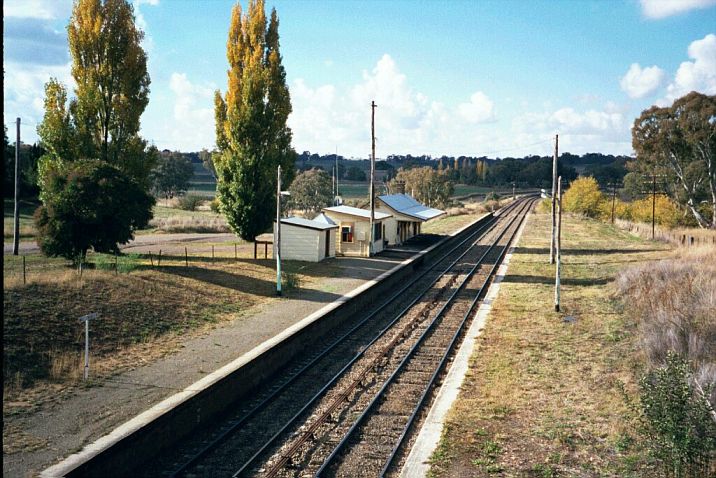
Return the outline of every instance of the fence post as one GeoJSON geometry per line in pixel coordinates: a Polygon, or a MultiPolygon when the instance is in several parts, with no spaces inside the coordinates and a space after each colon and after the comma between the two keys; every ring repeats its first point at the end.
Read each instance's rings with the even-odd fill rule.
{"type": "Polygon", "coordinates": [[[158,259],[158,267],[160,267],[161,263],[161,259],[162,253],[161,249],[159,250],[158,259]]]}
{"type": "Polygon", "coordinates": [[[154,267],[153,258],[151,251],[149,251],[149,255],[150,261],[151,266],[154,267]]]}
{"type": "Polygon", "coordinates": [[[185,245],[185,266],[188,267],[188,255],[187,248],[185,245]]]}
{"type": "Polygon", "coordinates": [[[215,258],[214,253],[214,245],[212,245],[212,260],[213,262],[215,258]]]}
{"type": "Polygon", "coordinates": [[[23,254],[22,258],[23,270],[23,283],[25,286],[26,282],[26,258],[23,254]]]}

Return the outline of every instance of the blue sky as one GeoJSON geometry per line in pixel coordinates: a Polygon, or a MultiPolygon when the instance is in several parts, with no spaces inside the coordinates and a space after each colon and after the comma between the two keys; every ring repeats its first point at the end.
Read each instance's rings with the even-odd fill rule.
{"type": "MultiPolygon", "coordinates": [[[[559,132],[561,151],[631,154],[630,126],[642,110],[653,104],[666,104],[692,90],[716,95],[716,0],[534,1],[353,1],[296,0],[267,2],[279,12],[282,51],[294,110],[289,120],[296,150],[366,157],[370,147],[370,100],[376,100],[377,157],[390,154],[473,155],[505,156],[550,153],[553,135],[559,132]]],[[[142,135],[161,148],[188,151],[214,147],[213,90],[226,88],[225,42],[233,2],[214,0],[133,0],[138,24],[145,30],[151,83],[150,103],[142,117],[142,135]]],[[[22,117],[24,141],[36,140],[35,125],[42,120],[42,85],[53,75],[72,87],[65,31],[73,3],[63,0],[5,0],[4,8],[4,121],[22,117]]]]}

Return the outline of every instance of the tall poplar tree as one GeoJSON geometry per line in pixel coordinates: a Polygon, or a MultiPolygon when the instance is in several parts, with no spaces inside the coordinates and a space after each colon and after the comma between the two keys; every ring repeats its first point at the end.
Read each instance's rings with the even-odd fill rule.
{"type": "Polygon", "coordinates": [[[246,16],[238,3],[233,7],[227,44],[228,74],[228,87],[225,97],[218,90],[215,94],[216,152],[213,159],[217,174],[217,194],[223,212],[231,229],[245,240],[252,240],[271,226],[275,209],[276,170],[280,164],[285,173],[283,179],[287,185],[294,176],[295,153],[291,147],[291,132],[286,123],[292,107],[279,48],[278,18],[274,8],[267,23],[263,0],[250,0],[246,16]]]}

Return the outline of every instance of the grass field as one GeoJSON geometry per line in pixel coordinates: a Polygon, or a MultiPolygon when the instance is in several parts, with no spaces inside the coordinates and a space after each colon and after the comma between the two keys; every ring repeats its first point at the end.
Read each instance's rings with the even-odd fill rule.
{"type": "Polygon", "coordinates": [[[626,319],[619,302],[615,299],[612,282],[619,271],[629,265],[660,259],[669,254],[669,246],[639,239],[603,223],[566,215],[563,227],[562,313],[554,313],[554,266],[549,266],[549,215],[539,214],[530,217],[471,361],[471,368],[448,418],[438,449],[433,453],[430,477],[501,476],[549,477],[566,476],[650,476],[650,470],[632,425],[633,411],[628,407],[622,389],[633,398],[635,391],[635,378],[642,369],[643,357],[637,345],[634,321],[626,319]]]}
{"type": "MultiPolygon", "coordinates": [[[[158,268],[157,255],[135,254],[118,258],[121,272],[114,272],[114,257],[90,254],[82,276],[65,259],[51,259],[35,253],[26,256],[27,284],[22,283],[22,257],[6,256],[3,265],[3,364],[5,412],[10,413],[29,409],[59,389],[69,390],[80,383],[83,339],[83,329],[77,318],[90,312],[98,312],[103,319],[92,324],[93,375],[96,380],[118,373],[140,362],[150,361],[176,349],[184,334],[197,332],[225,321],[235,320],[258,304],[275,299],[275,268],[272,258],[254,260],[252,245],[240,242],[238,246],[238,259],[234,259],[234,247],[217,247],[215,259],[211,257],[211,243],[190,243],[174,245],[181,253],[166,251],[158,268]],[[183,250],[186,245],[189,253],[189,266],[185,265],[183,250]],[[104,269],[89,266],[104,263],[104,269]]],[[[283,268],[301,289],[285,286],[284,295],[290,298],[304,289],[315,287],[316,280],[332,271],[323,265],[286,262],[283,268]]]]}
{"type": "MultiPolygon", "coordinates": [[[[38,202],[22,201],[20,203],[20,240],[35,237],[36,231],[33,221],[33,216],[35,209],[39,206],[38,202]]],[[[14,234],[14,201],[11,199],[4,199],[4,242],[12,242],[14,234]]]]}

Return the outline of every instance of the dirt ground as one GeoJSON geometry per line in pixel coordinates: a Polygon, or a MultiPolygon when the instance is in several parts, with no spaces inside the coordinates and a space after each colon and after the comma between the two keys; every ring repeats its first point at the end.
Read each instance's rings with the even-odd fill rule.
{"type": "MultiPolygon", "coordinates": [[[[35,476],[42,470],[99,438],[124,422],[245,353],[323,306],[393,267],[406,257],[386,257],[369,259],[337,258],[323,263],[330,274],[315,280],[310,286],[289,298],[272,297],[240,313],[232,320],[209,324],[191,333],[176,337],[173,343],[165,345],[164,355],[156,359],[151,343],[146,344],[147,360],[135,352],[136,366],[129,370],[81,387],[57,387],[49,398],[37,405],[23,409],[22,404],[17,404],[13,413],[4,413],[3,434],[3,475],[10,477],[35,476]]],[[[158,247],[148,236],[143,236],[142,251],[158,247]]]]}

